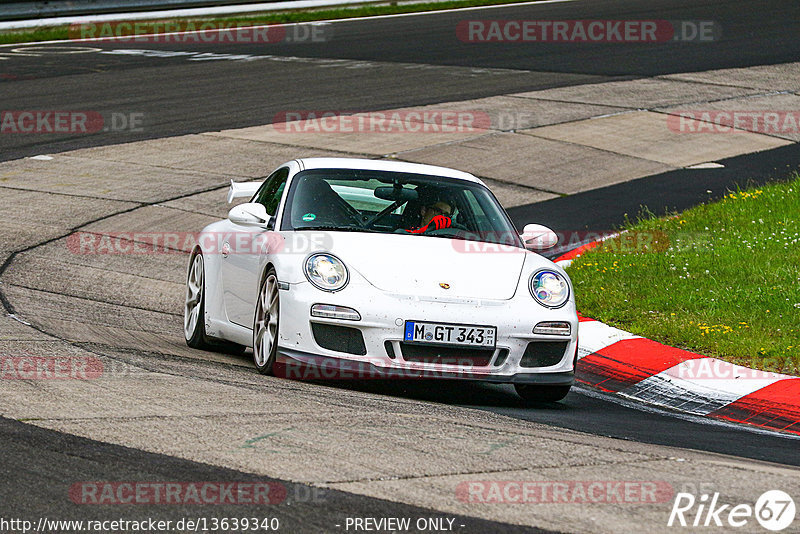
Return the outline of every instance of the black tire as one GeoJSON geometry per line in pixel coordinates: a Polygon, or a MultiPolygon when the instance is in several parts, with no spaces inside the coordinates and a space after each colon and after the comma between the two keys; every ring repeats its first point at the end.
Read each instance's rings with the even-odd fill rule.
{"type": "Polygon", "coordinates": [[[198,252],[192,256],[187,273],[186,286],[186,294],[184,312],[184,335],[187,345],[193,348],[203,350],[212,350],[205,333],[205,308],[204,304],[205,290],[204,281],[205,283],[204,261],[202,253],[198,252]]]}
{"type": "Polygon", "coordinates": [[[205,281],[204,262],[202,254],[198,252],[192,257],[187,275],[187,293],[184,312],[184,331],[186,344],[195,349],[218,352],[222,352],[235,355],[243,353],[246,347],[239,344],[223,340],[219,340],[209,337],[205,331],[205,281]],[[192,323],[190,319],[189,300],[192,296],[193,290],[190,284],[194,285],[197,292],[194,296],[197,311],[196,320],[192,323]]]}
{"type": "Polygon", "coordinates": [[[259,289],[254,316],[253,335],[253,361],[259,373],[266,375],[272,375],[277,355],[280,313],[280,299],[276,273],[274,269],[270,266],[259,289]],[[268,342],[268,347],[264,344],[268,342]]]}
{"type": "Polygon", "coordinates": [[[514,386],[517,393],[526,403],[557,402],[565,398],[571,389],[570,385],[562,386],[555,386],[528,384],[515,384],[514,386]]]}

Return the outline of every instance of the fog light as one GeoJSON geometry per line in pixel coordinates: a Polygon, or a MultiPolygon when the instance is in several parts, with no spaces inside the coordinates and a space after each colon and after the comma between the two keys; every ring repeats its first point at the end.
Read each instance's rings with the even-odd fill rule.
{"type": "Polygon", "coordinates": [[[541,322],[536,325],[533,330],[533,334],[568,336],[571,334],[571,327],[569,322],[551,322],[541,322]]]}
{"type": "Polygon", "coordinates": [[[354,309],[347,307],[332,305],[320,304],[316,304],[311,307],[311,317],[330,318],[348,320],[359,321],[361,318],[360,314],[354,309]]]}

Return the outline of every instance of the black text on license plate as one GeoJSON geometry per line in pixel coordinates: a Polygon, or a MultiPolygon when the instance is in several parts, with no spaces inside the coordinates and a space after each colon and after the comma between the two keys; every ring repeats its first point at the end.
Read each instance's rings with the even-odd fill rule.
{"type": "Polygon", "coordinates": [[[404,339],[407,342],[486,347],[494,348],[496,341],[496,327],[434,323],[415,321],[406,321],[404,339]]]}

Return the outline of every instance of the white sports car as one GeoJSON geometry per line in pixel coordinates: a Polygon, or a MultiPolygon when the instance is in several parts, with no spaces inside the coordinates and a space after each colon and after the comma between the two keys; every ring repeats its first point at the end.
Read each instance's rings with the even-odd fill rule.
{"type": "Polygon", "coordinates": [[[523,400],[548,401],[564,399],[573,382],[577,350],[578,319],[570,280],[561,268],[533,251],[553,247],[558,239],[552,231],[540,225],[527,225],[520,236],[494,196],[479,179],[465,172],[427,165],[359,159],[317,158],[292,161],[280,166],[262,183],[232,183],[227,201],[247,196],[251,201],[232,207],[227,218],[204,228],[189,262],[185,308],[185,339],[192,348],[241,351],[252,346],[255,365],[261,373],[314,378],[447,378],[512,383],[523,400]],[[310,368],[323,374],[307,374],[310,368]]]}

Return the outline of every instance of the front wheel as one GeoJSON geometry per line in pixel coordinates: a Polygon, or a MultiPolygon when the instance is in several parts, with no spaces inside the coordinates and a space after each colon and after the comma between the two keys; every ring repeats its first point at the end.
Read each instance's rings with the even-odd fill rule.
{"type": "Polygon", "coordinates": [[[266,375],[272,374],[277,353],[279,317],[279,293],[277,276],[274,269],[270,268],[260,288],[255,311],[253,333],[253,345],[254,363],[259,372],[266,375]]]}
{"type": "Polygon", "coordinates": [[[565,398],[570,390],[572,386],[553,386],[529,384],[515,384],[515,389],[517,393],[526,403],[549,402],[556,402],[565,398]]]}

